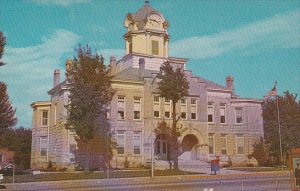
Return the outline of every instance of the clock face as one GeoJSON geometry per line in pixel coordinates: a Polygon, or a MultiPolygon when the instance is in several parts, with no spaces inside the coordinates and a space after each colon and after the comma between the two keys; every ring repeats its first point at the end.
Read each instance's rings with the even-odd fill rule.
{"type": "Polygon", "coordinates": [[[156,14],[153,14],[149,16],[148,19],[151,20],[161,23],[162,21],[162,20],[161,16],[160,16],[156,14]]]}

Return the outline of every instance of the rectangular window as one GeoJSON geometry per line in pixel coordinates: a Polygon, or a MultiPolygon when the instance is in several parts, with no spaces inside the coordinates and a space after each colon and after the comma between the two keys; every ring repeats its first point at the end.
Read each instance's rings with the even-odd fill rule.
{"type": "Polygon", "coordinates": [[[242,108],[238,107],[240,108],[236,108],[236,123],[238,124],[242,124],[243,122],[242,112],[242,108]]]}
{"type": "Polygon", "coordinates": [[[170,113],[171,112],[167,111],[165,113],[165,118],[170,118],[170,113]]]}
{"type": "Polygon", "coordinates": [[[180,107],[181,113],[181,117],[182,119],[186,119],[187,108],[186,99],[181,99],[180,103],[181,101],[181,109],[180,107]]]}
{"type": "Polygon", "coordinates": [[[224,104],[220,104],[220,122],[221,124],[225,124],[226,122],[226,105],[224,104]]]}
{"type": "Polygon", "coordinates": [[[214,154],[214,134],[209,134],[208,141],[209,150],[209,154],[214,154]]]}
{"type": "Polygon", "coordinates": [[[186,112],[181,112],[181,117],[182,119],[186,119],[186,112]]]}
{"type": "Polygon", "coordinates": [[[171,118],[171,100],[167,98],[165,98],[164,108],[165,114],[165,118],[171,118]]]}
{"type": "Polygon", "coordinates": [[[48,126],[48,110],[43,110],[42,113],[42,127],[48,126]]]}
{"type": "Polygon", "coordinates": [[[152,40],[152,54],[155,55],[159,55],[159,42],[155,40],[152,40]]]}
{"type": "Polygon", "coordinates": [[[221,134],[221,138],[220,142],[221,146],[221,154],[226,155],[227,155],[227,135],[225,134],[221,134]]]}
{"type": "Polygon", "coordinates": [[[195,99],[191,99],[191,118],[192,120],[196,120],[197,118],[197,114],[196,116],[197,110],[197,100],[195,99]]]}
{"type": "Polygon", "coordinates": [[[69,144],[69,153],[70,153],[74,154],[76,150],[76,144],[69,144]]]}
{"type": "Polygon", "coordinates": [[[134,119],[136,120],[140,120],[141,118],[141,98],[139,97],[134,97],[134,119]]]}
{"type": "Polygon", "coordinates": [[[158,96],[154,96],[153,99],[153,109],[154,113],[153,114],[155,118],[159,118],[160,116],[160,97],[158,96]]]}
{"type": "Polygon", "coordinates": [[[208,121],[209,123],[213,123],[214,121],[214,117],[213,119],[214,114],[214,110],[213,103],[209,102],[211,103],[208,103],[208,110],[207,108],[208,116],[208,121]]]}
{"type": "Polygon", "coordinates": [[[40,155],[42,156],[46,156],[47,154],[47,137],[40,137],[40,155]]]}
{"type": "Polygon", "coordinates": [[[125,152],[125,132],[124,130],[120,130],[118,131],[117,132],[117,154],[124,154],[125,152]]]}
{"type": "Polygon", "coordinates": [[[239,134],[240,135],[236,135],[236,142],[237,150],[237,154],[244,154],[244,137],[243,136],[239,134]]]}
{"type": "Polygon", "coordinates": [[[118,111],[118,119],[125,119],[125,97],[123,96],[118,96],[118,105],[117,103],[118,111]]]}
{"type": "Polygon", "coordinates": [[[134,132],[133,142],[134,150],[134,154],[141,154],[141,132],[139,131],[135,131],[137,132],[134,132]]]}

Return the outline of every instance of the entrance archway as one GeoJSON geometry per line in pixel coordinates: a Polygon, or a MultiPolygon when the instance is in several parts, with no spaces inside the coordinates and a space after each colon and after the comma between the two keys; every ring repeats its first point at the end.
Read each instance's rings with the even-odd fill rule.
{"type": "Polygon", "coordinates": [[[183,156],[182,157],[186,159],[184,160],[196,160],[198,154],[196,146],[200,143],[199,142],[196,136],[192,134],[189,134],[185,135],[182,141],[181,146],[181,152],[183,156]]]}
{"type": "Polygon", "coordinates": [[[155,142],[155,156],[157,159],[164,160],[169,160],[170,158],[170,148],[168,138],[166,134],[160,134],[156,137],[155,142]]]}

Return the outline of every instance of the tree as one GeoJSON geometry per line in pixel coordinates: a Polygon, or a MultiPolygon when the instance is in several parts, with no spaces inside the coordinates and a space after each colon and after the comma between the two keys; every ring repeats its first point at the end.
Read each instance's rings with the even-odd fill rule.
{"type": "Polygon", "coordinates": [[[7,93],[7,87],[5,83],[0,81],[0,135],[7,129],[10,127],[12,127],[17,123],[17,119],[15,116],[16,109],[13,109],[13,108],[9,99],[9,97],[7,93]]]}
{"type": "Polygon", "coordinates": [[[266,100],[263,104],[263,114],[264,126],[265,140],[269,150],[269,155],[275,158],[279,164],[281,157],[280,152],[279,129],[277,107],[277,98],[278,100],[280,125],[281,133],[282,147],[283,155],[287,157],[287,149],[293,148],[300,147],[300,103],[296,101],[296,95],[290,94],[287,90],[283,96],[279,96],[275,99],[270,99],[266,100]]]}
{"type": "Polygon", "coordinates": [[[2,63],[1,60],[1,59],[3,55],[4,51],[4,47],[6,43],[6,39],[2,32],[0,30],[0,66],[4,65],[3,61],[2,63]]]}
{"type": "Polygon", "coordinates": [[[178,137],[180,137],[180,128],[177,127],[177,122],[178,122],[180,118],[180,114],[176,114],[176,106],[178,102],[179,101],[183,98],[187,96],[188,96],[189,84],[182,69],[181,68],[173,69],[173,67],[169,64],[171,63],[165,62],[161,67],[160,73],[159,76],[161,80],[158,84],[159,86],[158,88],[160,96],[171,100],[172,102],[172,122],[171,131],[169,136],[171,157],[174,163],[174,169],[178,170],[178,159],[180,147],[178,140],[178,137]]]}
{"type": "Polygon", "coordinates": [[[19,127],[21,128],[9,128],[1,135],[0,136],[0,147],[3,147],[8,149],[9,150],[14,152],[14,164],[15,162],[17,168],[21,170],[30,168],[31,147],[31,143],[32,135],[31,130],[23,127],[19,127]]]}
{"type": "MultiPolygon", "coordinates": [[[[102,56],[92,54],[90,47],[82,48],[80,45],[77,51],[77,56],[73,60],[71,68],[67,70],[67,78],[70,90],[70,97],[69,95],[70,102],[67,107],[68,113],[66,127],[74,130],[78,137],[78,143],[85,143],[85,148],[77,152],[85,152],[86,158],[84,168],[88,172],[91,157],[91,153],[93,150],[93,146],[92,141],[96,133],[101,133],[99,137],[102,141],[106,137],[111,136],[109,132],[109,125],[105,122],[106,118],[100,116],[104,116],[106,112],[106,107],[112,97],[112,91],[109,72],[104,63],[102,56]]],[[[106,160],[110,159],[110,152],[106,152],[110,149],[103,149],[106,151],[98,154],[105,155],[106,160]]],[[[106,144],[100,146],[106,147],[106,144]]]]}
{"type": "Polygon", "coordinates": [[[249,154],[248,157],[250,160],[252,157],[255,158],[257,161],[259,166],[262,166],[266,164],[267,160],[266,152],[265,150],[264,141],[262,137],[261,137],[260,141],[255,143],[253,146],[253,153],[249,154]]]}

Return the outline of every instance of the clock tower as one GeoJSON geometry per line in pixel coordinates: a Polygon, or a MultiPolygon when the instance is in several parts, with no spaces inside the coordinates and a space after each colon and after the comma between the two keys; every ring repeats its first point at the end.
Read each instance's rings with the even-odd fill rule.
{"type": "Polygon", "coordinates": [[[135,13],[131,13],[127,14],[124,25],[127,29],[125,36],[124,34],[125,42],[126,55],[128,54],[135,53],[157,57],[168,58],[168,48],[169,36],[167,30],[169,26],[168,22],[163,15],[150,6],[149,1],[145,1],[144,6],[135,13]]]}

